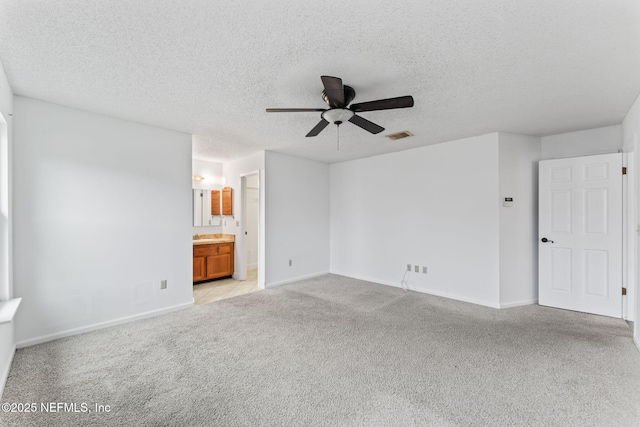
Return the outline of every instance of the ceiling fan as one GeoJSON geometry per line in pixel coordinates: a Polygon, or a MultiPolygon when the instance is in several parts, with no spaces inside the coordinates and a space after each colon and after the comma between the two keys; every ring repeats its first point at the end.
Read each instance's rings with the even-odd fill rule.
{"type": "Polygon", "coordinates": [[[305,137],[316,137],[330,122],[339,126],[346,120],[373,134],[381,133],[384,128],[356,114],[362,112],[412,107],[414,103],[412,96],[404,96],[354,104],[347,107],[355,97],[355,90],[351,87],[343,84],[341,78],[328,76],[320,76],[324,87],[322,97],[329,107],[328,109],[316,108],[267,108],[266,112],[322,112],[320,121],[305,137]]]}

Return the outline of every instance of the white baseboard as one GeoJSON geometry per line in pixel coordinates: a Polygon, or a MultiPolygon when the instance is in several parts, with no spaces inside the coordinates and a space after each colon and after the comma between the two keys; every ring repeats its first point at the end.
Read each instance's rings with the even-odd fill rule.
{"type": "Polygon", "coordinates": [[[190,303],[185,303],[165,308],[146,312],[134,315],[89,325],[77,328],[67,330],[20,341],[16,343],[17,348],[21,348],[30,346],[61,338],[80,334],[121,324],[157,316],[179,310],[189,308],[194,306],[194,300],[192,299],[190,303]]]}
{"type": "MultiPolygon", "coordinates": [[[[499,304],[493,302],[471,298],[461,296],[453,294],[434,290],[420,287],[408,286],[409,290],[441,297],[452,299],[459,301],[480,305],[492,308],[501,308],[499,304]]],[[[371,282],[394,287],[402,288],[401,284],[367,277],[339,272],[332,272],[330,273],[352,278],[371,282]]]]}
{"type": "Polygon", "coordinates": [[[0,374],[1,375],[0,380],[0,400],[1,400],[8,377],[12,364],[13,358],[15,354],[16,348],[15,344],[11,350],[11,357],[8,358],[6,366],[2,367],[2,371],[0,374]]]}
{"type": "Polygon", "coordinates": [[[247,264],[247,270],[253,270],[258,268],[258,263],[255,263],[251,264],[247,264]]]}
{"type": "Polygon", "coordinates": [[[639,352],[640,350],[640,341],[638,341],[638,340],[635,336],[634,338],[634,342],[638,350],[639,352]]]}
{"type": "Polygon", "coordinates": [[[323,272],[314,273],[312,274],[298,277],[277,282],[269,283],[265,283],[265,288],[270,288],[274,287],[288,284],[311,278],[322,276],[330,273],[329,271],[325,271],[323,272]]]}
{"type": "Polygon", "coordinates": [[[528,305],[533,305],[538,303],[538,299],[531,299],[533,300],[528,300],[518,301],[506,303],[501,303],[498,307],[502,309],[506,308],[509,308],[528,305]]]}

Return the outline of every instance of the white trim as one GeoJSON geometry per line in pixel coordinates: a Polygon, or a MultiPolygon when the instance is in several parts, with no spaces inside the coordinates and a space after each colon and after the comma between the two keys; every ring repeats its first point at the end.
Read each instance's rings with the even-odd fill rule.
{"type": "Polygon", "coordinates": [[[239,175],[241,178],[257,174],[259,175],[260,171],[260,169],[257,169],[252,171],[244,173],[243,173],[239,175]]]}
{"type": "Polygon", "coordinates": [[[250,264],[247,264],[247,271],[251,270],[258,269],[258,263],[254,263],[250,264]]]}
{"type": "Polygon", "coordinates": [[[314,273],[312,274],[298,277],[277,282],[271,283],[266,283],[265,286],[266,289],[274,287],[288,284],[300,281],[325,275],[330,274],[329,270],[323,272],[314,273]]]}
{"type": "Polygon", "coordinates": [[[636,263],[637,255],[637,236],[636,232],[637,216],[637,184],[636,151],[627,152],[627,191],[622,197],[626,196],[627,204],[627,216],[625,226],[627,230],[626,235],[627,243],[625,246],[627,267],[625,271],[626,275],[625,287],[627,288],[627,295],[623,297],[623,302],[626,296],[626,308],[627,320],[635,322],[637,316],[636,297],[638,291],[637,286],[637,267],[636,263]]]}
{"type": "Polygon", "coordinates": [[[627,288],[627,293],[622,298],[622,318],[629,321],[635,321],[635,302],[636,282],[635,278],[636,272],[636,267],[635,263],[636,257],[636,183],[635,166],[635,151],[623,152],[623,166],[627,168],[627,175],[622,175],[623,195],[623,233],[622,240],[623,244],[622,249],[622,287],[627,288]]]}
{"type": "Polygon", "coordinates": [[[0,399],[2,397],[6,383],[6,381],[8,378],[12,363],[15,354],[16,348],[15,344],[11,350],[11,357],[8,358],[8,362],[6,366],[2,368],[2,373],[0,379],[1,383],[0,384],[0,399]]]}
{"type": "Polygon", "coordinates": [[[499,306],[500,310],[501,309],[516,307],[528,305],[533,305],[538,303],[538,299],[530,299],[532,300],[513,301],[515,302],[501,303],[499,306]]]}
{"type": "MultiPolygon", "coordinates": [[[[451,299],[464,302],[498,309],[501,308],[499,304],[487,301],[472,298],[462,297],[458,295],[428,289],[419,287],[413,287],[409,286],[409,290],[432,295],[451,299]]],[[[355,275],[332,271],[331,273],[334,274],[375,283],[399,288],[403,287],[398,283],[383,281],[376,279],[355,275]]]]}
{"type": "Polygon", "coordinates": [[[68,330],[21,341],[16,344],[17,348],[22,348],[34,345],[53,340],[97,330],[135,321],[157,316],[179,310],[194,307],[194,301],[192,297],[191,302],[138,314],[98,323],[68,330]]]}
{"type": "Polygon", "coordinates": [[[12,321],[16,313],[21,302],[22,298],[16,298],[6,301],[0,301],[0,324],[7,323],[12,321]]]}
{"type": "Polygon", "coordinates": [[[633,340],[638,350],[639,352],[640,350],[640,341],[638,341],[635,337],[633,340]]]}

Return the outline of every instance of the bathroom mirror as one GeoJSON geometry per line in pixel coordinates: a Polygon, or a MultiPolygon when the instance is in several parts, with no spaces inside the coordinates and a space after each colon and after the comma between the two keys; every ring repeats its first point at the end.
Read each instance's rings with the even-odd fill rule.
{"type": "Polygon", "coordinates": [[[192,200],[193,226],[217,226],[221,225],[221,190],[199,189],[192,189],[192,200]]]}

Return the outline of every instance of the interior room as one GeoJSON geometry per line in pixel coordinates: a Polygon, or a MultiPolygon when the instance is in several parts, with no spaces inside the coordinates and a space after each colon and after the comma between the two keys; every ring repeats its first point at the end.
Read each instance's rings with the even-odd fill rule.
{"type": "Polygon", "coordinates": [[[638,271],[640,87],[640,5],[637,1],[436,1],[321,3],[236,1],[230,2],[0,1],[0,388],[2,425],[638,425],[640,421],[640,356],[638,271]]]}

